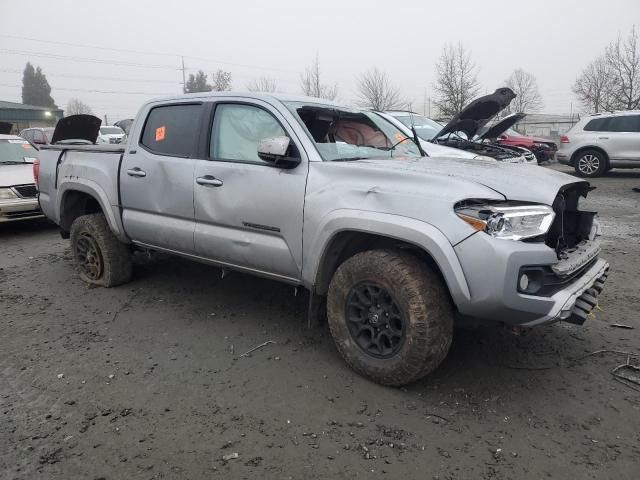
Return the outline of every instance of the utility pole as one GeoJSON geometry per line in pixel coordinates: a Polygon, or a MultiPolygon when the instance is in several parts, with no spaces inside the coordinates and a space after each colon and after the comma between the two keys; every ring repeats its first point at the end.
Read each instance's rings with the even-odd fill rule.
{"type": "Polygon", "coordinates": [[[182,62],[182,66],[181,71],[182,69],[183,87],[183,93],[186,93],[186,84],[185,73],[184,56],[181,57],[182,62]]]}
{"type": "Polygon", "coordinates": [[[108,120],[107,115],[105,112],[104,118],[105,122],[105,126],[108,126],[108,120]]]}
{"type": "Polygon", "coordinates": [[[423,101],[423,115],[427,116],[427,110],[426,106],[427,102],[427,93],[425,88],[424,92],[423,101]]]}

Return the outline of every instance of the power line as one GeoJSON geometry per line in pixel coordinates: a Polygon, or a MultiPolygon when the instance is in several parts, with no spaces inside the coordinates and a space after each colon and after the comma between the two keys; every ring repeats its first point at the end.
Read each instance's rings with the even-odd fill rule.
{"type": "Polygon", "coordinates": [[[92,58],[88,57],[80,57],[52,54],[48,54],[30,51],[15,50],[9,49],[0,49],[0,52],[19,55],[29,55],[37,57],[49,58],[61,60],[69,60],[73,61],[93,63],[135,67],[148,68],[163,69],[178,70],[175,66],[155,64],[144,64],[140,63],[110,60],[92,58]]]}
{"type": "MultiPolygon", "coordinates": [[[[176,85],[180,82],[165,80],[154,80],[131,78],[127,78],[119,77],[121,78],[111,77],[98,76],[80,75],[70,75],[53,73],[47,72],[45,75],[53,77],[85,79],[100,80],[105,80],[125,82],[155,83],[159,83],[176,85]]],[[[0,72],[14,73],[18,73],[22,74],[23,71],[15,69],[0,69],[0,72]]]]}
{"type": "MultiPolygon", "coordinates": [[[[143,92],[136,92],[113,90],[104,90],[88,89],[66,88],[61,88],[57,87],[51,90],[72,91],[78,92],[93,93],[119,94],[143,95],[152,96],[166,96],[171,95],[176,93],[154,93],[145,91],[143,92]]],[[[23,86],[16,84],[10,84],[0,83],[0,86],[21,88],[23,86]]]]}
{"type": "Polygon", "coordinates": [[[31,41],[49,44],[54,44],[59,45],[110,51],[131,53],[149,55],[177,57],[179,58],[183,57],[207,62],[211,62],[215,64],[220,64],[264,70],[269,70],[293,73],[300,73],[294,70],[275,67],[270,67],[259,65],[245,64],[198,57],[189,56],[176,53],[164,53],[144,51],[100,46],[81,44],[51,40],[47,40],[18,36],[14,35],[0,34],[0,37],[31,41]]]}

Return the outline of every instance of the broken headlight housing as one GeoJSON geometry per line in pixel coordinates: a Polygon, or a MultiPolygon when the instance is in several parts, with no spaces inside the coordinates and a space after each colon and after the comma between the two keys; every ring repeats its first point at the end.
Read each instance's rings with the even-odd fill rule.
{"type": "Polygon", "coordinates": [[[537,237],[546,234],[554,220],[555,214],[552,208],[546,205],[528,204],[509,202],[495,203],[472,201],[468,201],[457,205],[455,209],[456,214],[475,229],[486,233],[496,238],[512,240],[519,240],[537,237]]]}

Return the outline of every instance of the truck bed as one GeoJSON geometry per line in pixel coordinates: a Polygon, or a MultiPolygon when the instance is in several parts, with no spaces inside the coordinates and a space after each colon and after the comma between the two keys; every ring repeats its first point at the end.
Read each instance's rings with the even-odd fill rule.
{"type": "Polygon", "coordinates": [[[60,210],[67,190],[72,190],[89,194],[98,200],[111,225],[117,226],[121,224],[119,209],[119,170],[126,145],[52,145],[42,147],[39,156],[39,199],[41,207],[45,215],[60,225],[60,210]]]}

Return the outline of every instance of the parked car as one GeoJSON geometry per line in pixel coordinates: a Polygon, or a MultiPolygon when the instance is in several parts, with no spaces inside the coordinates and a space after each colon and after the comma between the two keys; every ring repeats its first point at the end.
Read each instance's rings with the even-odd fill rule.
{"type": "Polygon", "coordinates": [[[116,126],[120,128],[124,131],[125,135],[128,135],[132,124],[133,124],[134,120],[135,119],[125,119],[114,122],[114,126],[116,126]]]}
{"type": "Polygon", "coordinates": [[[489,157],[502,162],[519,163],[536,163],[535,156],[529,150],[518,147],[505,146],[492,144],[475,140],[476,134],[483,127],[502,110],[507,107],[515,95],[509,88],[501,88],[492,94],[481,97],[472,102],[456,115],[443,127],[440,123],[422,116],[415,115],[409,112],[391,111],[385,112],[400,121],[409,128],[414,125],[418,136],[427,142],[469,152],[474,156],[489,157]]]}
{"type": "Polygon", "coordinates": [[[116,126],[101,126],[99,129],[99,134],[97,138],[96,143],[101,144],[117,144],[121,143],[125,136],[125,132],[120,128],[116,126]]]}
{"type": "Polygon", "coordinates": [[[26,140],[34,145],[46,145],[50,144],[55,129],[52,127],[45,127],[41,128],[30,128],[20,131],[19,136],[26,140]]]}
{"type": "Polygon", "coordinates": [[[37,193],[34,181],[33,165],[37,158],[38,152],[29,142],[19,136],[0,134],[0,223],[37,218],[43,216],[38,204],[37,193]]]}
{"type": "Polygon", "coordinates": [[[573,166],[578,174],[587,177],[596,177],[604,174],[613,168],[640,168],[640,111],[624,111],[592,115],[581,118],[560,140],[560,144],[556,157],[559,163],[573,166]]]}
{"type": "Polygon", "coordinates": [[[498,122],[491,126],[482,128],[479,133],[478,140],[485,142],[489,142],[504,146],[517,147],[523,148],[533,152],[539,164],[554,159],[557,148],[557,144],[551,140],[539,137],[526,136],[511,128],[526,117],[526,113],[514,113],[508,115],[498,122]]]}
{"type": "MultiPolygon", "coordinates": [[[[561,320],[581,324],[595,306],[610,266],[601,257],[595,213],[579,210],[579,200],[591,191],[590,183],[556,171],[504,163],[442,157],[423,157],[413,140],[374,112],[349,108],[321,99],[270,94],[217,92],[168,97],[145,103],[134,123],[126,145],[42,147],[39,172],[40,202],[45,214],[59,225],[63,236],[69,239],[80,277],[87,283],[109,287],[125,283],[132,277],[132,249],[159,250],[205,263],[277,280],[310,290],[309,320],[317,320],[325,304],[329,326],[338,350],[354,370],[384,385],[402,385],[432,372],[446,356],[453,337],[453,325],[457,316],[531,327],[561,320]]],[[[61,137],[78,137],[74,132],[60,132],[61,137]]]]}
{"type": "Polygon", "coordinates": [[[494,161],[494,159],[489,157],[478,155],[464,150],[451,148],[433,143],[426,140],[421,136],[425,134],[424,130],[429,124],[432,120],[418,115],[411,112],[401,112],[397,111],[385,112],[376,111],[375,113],[390,122],[406,136],[412,139],[413,135],[411,128],[410,116],[417,115],[414,118],[415,127],[419,142],[423,150],[428,156],[437,157],[450,157],[494,161]],[[406,115],[408,126],[401,120],[405,115],[396,116],[401,113],[406,115]]]}

